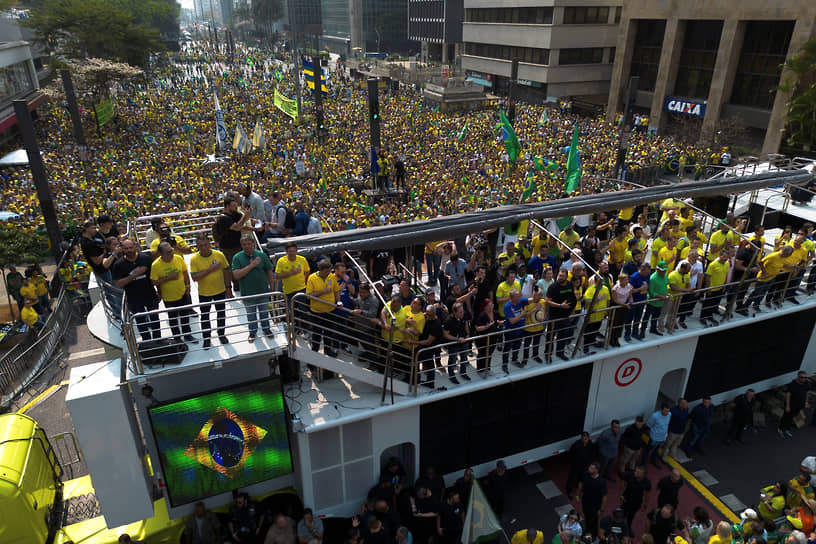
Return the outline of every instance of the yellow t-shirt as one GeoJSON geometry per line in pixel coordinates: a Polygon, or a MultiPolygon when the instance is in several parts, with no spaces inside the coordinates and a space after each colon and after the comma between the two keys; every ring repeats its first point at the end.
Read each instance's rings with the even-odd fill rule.
{"type": "MultiPolygon", "coordinates": [[[[496,299],[504,298],[508,297],[511,290],[515,288],[516,289],[521,290],[521,285],[516,279],[512,285],[508,285],[506,280],[501,282],[498,286],[496,290],[496,299]]],[[[504,303],[497,303],[500,316],[503,317],[505,316],[504,311],[504,303]]]]}
{"type": "Polygon", "coordinates": [[[37,295],[40,296],[46,295],[48,291],[47,289],[47,285],[46,281],[44,277],[40,275],[36,275],[31,278],[30,283],[33,283],[35,286],[37,295]]]}
{"type": "Polygon", "coordinates": [[[530,299],[530,301],[524,308],[525,311],[530,312],[529,317],[527,317],[525,321],[528,322],[535,323],[530,325],[526,326],[524,330],[528,332],[539,332],[543,331],[544,326],[543,322],[533,322],[532,317],[532,312],[540,309],[546,311],[546,304],[543,298],[537,303],[530,299]]]}
{"type": "Polygon", "coordinates": [[[765,270],[760,270],[757,276],[757,280],[764,282],[772,280],[775,276],[781,272],[785,263],[779,251],[774,251],[760,260],[765,270]]]}
{"type": "Polygon", "coordinates": [[[191,256],[189,268],[192,273],[202,272],[210,267],[214,262],[218,262],[219,268],[215,271],[198,280],[198,291],[199,295],[212,296],[224,293],[226,288],[224,279],[223,270],[231,269],[223,253],[217,250],[212,250],[211,255],[205,258],[197,252],[191,256]]]}
{"type": "Polygon", "coordinates": [[[574,244],[580,241],[580,236],[577,232],[573,230],[571,234],[567,234],[566,231],[562,231],[558,236],[559,240],[561,240],[569,248],[573,248],[574,244]]]}
{"type": "Polygon", "coordinates": [[[628,246],[628,242],[626,239],[619,241],[616,237],[612,242],[609,247],[610,263],[623,263],[628,246]]]}
{"type": "Polygon", "coordinates": [[[667,264],[667,270],[670,271],[674,270],[678,252],[677,248],[671,249],[667,247],[662,247],[658,253],[658,257],[657,261],[665,261],[667,264]]]}
{"type": "Polygon", "coordinates": [[[668,274],[669,290],[668,288],[669,294],[679,294],[680,292],[678,288],[684,289],[689,287],[690,279],[690,273],[683,274],[678,270],[674,270],[668,274]]]}
{"type": "Polygon", "coordinates": [[[35,302],[38,300],[36,286],[29,280],[28,286],[21,286],[20,293],[22,297],[27,298],[35,302]]]}
{"type": "Polygon", "coordinates": [[[162,300],[173,302],[179,300],[184,296],[186,289],[184,278],[184,274],[188,269],[184,259],[178,255],[173,255],[171,262],[165,262],[160,257],[153,261],[151,267],[150,280],[157,280],[168,276],[174,272],[178,272],[178,278],[168,281],[160,285],[159,289],[162,300]]]}
{"type": "Polygon", "coordinates": [[[618,215],[619,219],[627,221],[629,221],[632,219],[634,207],[628,207],[628,208],[624,208],[620,210],[618,215]]]}
{"type": "Polygon", "coordinates": [[[803,243],[798,249],[792,244],[789,245],[793,248],[793,252],[788,258],[784,259],[784,263],[790,265],[797,265],[807,260],[808,251],[803,243]]]}
{"type": "Polygon", "coordinates": [[[336,307],[337,294],[339,293],[340,287],[335,275],[330,272],[324,280],[321,276],[316,272],[310,275],[306,284],[306,293],[312,296],[315,296],[321,300],[325,301],[325,303],[310,298],[310,308],[313,313],[325,313],[332,312],[336,307]],[[330,287],[333,289],[330,292],[319,295],[312,295],[312,294],[330,287]]]}
{"type": "Polygon", "coordinates": [[[707,268],[706,273],[709,277],[710,287],[714,287],[724,285],[726,281],[730,266],[729,261],[722,262],[718,259],[716,259],[710,263],[707,268]]]}
{"type": "Polygon", "coordinates": [[[406,315],[406,324],[407,322],[407,318],[413,319],[414,323],[413,325],[408,325],[411,329],[416,330],[417,336],[423,332],[426,320],[424,312],[422,311],[415,313],[411,312],[410,306],[406,315]]]}
{"type": "Polygon", "coordinates": [[[659,252],[662,248],[666,247],[666,241],[659,237],[656,237],[652,242],[651,248],[650,265],[653,269],[660,260],[658,257],[659,252]]]}
{"type": "MultiPolygon", "coordinates": [[[[679,216],[679,210],[686,206],[682,201],[675,200],[672,197],[661,202],[661,208],[663,206],[676,208],[677,214],[679,216]]],[[[660,221],[661,224],[668,220],[668,210],[664,210],[662,214],[660,221]]]]}
{"type": "Polygon", "coordinates": [[[306,287],[306,277],[304,273],[309,271],[309,267],[308,262],[305,257],[298,254],[293,262],[286,256],[279,258],[274,269],[276,274],[286,273],[290,272],[293,268],[301,267],[300,273],[295,274],[281,280],[284,294],[289,294],[295,292],[304,290],[306,287]]]}
{"type": "Polygon", "coordinates": [[[610,296],[609,289],[603,284],[597,296],[595,296],[596,287],[593,283],[586,290],[583,296],[584,306],[589,310],[591,302],[592,304],[592,311],[589,317],[589,322],[597,322],[601,320],[606,316],[606,312],[600,311],[605,309],[609,306],[610,296]],[[592,299],[594,296],[596,300],[592,303],[592,299]]]}
{"type": "MultiPolygon", "coordinates": [[[[183,238],[177,235],[173,235],[176,243],[175,251],[181,250],[185,250],[189,249],[189,247],[183,238]]],[[[158,246],[162,240],[159,238],[157,238],[151,242],[150,247],[150,252],[154,253],[158,252],[158,246]]]]}
{"type": "Polygon", "coordinates": [[[710,245],[715,247],[719,247],[725,245],[726,249],[730,243],[730,245],[734,245],[734,240],[735,234],[731,231],[724,233],[718,229],[717,231],[711,234],[710,241],[710,245]]]}
{"type": "Polygon", "coordinates": [[[532,255],[539,255],[541,247],[547,244],[549,239],[548,235],[545,234],[541,235],[537,235],[532,238],[531,246],[532,244],[532,255]]]}
{"type": "MultiPolygon", "coordinates": [[[[404,340],[404,330],[407,326],[407,320],[411,307],[403,306],[399,311],[395,313],[393,327],[394,325],[393,336],[393,343],[399,344],[404,340]]],[[[389,332],[384,326],[381,330],[381,337],[385,340],[389,340],[389,332]]],[[[385,313],[387,318],[390,317],[387,311],[385,313]]]]}
{"type": "Polygon", "coordinates": [[[30,326],[32,326],[38,321],[39,317],[36,311],[32,308],[23,307],[21,314],[21,320],[30,326]]]}
{"type": "Polygon", "coordinates": [[[431,254],[435,253],[436,249],[442,242],[440,241],[435,241],[433,242],[428,242],[425,244],[425,248],[424,253],[427,254],[431,254]]]}

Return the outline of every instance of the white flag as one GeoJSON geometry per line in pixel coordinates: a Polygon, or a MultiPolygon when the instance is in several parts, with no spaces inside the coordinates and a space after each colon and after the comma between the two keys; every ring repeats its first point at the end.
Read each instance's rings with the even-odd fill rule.
{"type": "Polygon", "coordinates": [[[223,151],[227,147],[228,137],[227,130],[224,121],[223,113],[220,108],[219,102],[216,93],[214,92],[215,111],[216,127],[216,137],[218,148],[223,151]]]}
{"type": "Polygon", "coordinates": [[[461,541],[464,544],[472,544],[492,540],[496,538],[502,531],[502,526],[489,504],[477,480],[474,479],[472,485],[461,541]]]}

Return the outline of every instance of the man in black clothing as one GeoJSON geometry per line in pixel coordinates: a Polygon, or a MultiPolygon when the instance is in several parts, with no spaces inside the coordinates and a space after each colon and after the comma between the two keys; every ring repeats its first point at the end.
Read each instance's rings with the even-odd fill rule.
{"type": "Polygon", "coordinates": [[[416,485],[416,499],[412,499],[412,513],[413,519],[411,524],[411,528],[418,542],[426,542],[437,533],[438,522],[441,506],[439,498],[427,487],[416,485]]]}
{"type": "Polygon", "coordinates": [[[600,475],[600,465],[594,462],[589,465],[589,469],[578,486],[578,496],[580,496],[582,508],[586,525],[586,532],[592,535],[598,535],[600,512],[605,509],[607,497],[607,488],[605,480],[600,475]]]}
{"type": "Polygon", "coordinates": [[[459,372],[462,379],[469,381],[472,379],[467,375],[468,361],[467,356],[470,351],[470,343],[466,340],[469,336],[469,323],[465,319],[464,307],[462,303],[458,302],[451,307],[451,314],[444,325],[442,333],[445,342],[456,342],[448,347],[449,360],[448,365],[448,373],[450,381],[455,384],[460,384],[455,375],[456,365],[459,361],[459,372]]]}
{"type": "Polygon", "coordinates": [[[666,504],[661,507],[649,513],[648,517],[649,523],[648,533],[652,535],[655,543],[667,543],[669,536],[683,526],[674,513],[674,509],[670,504],[666,504]]]}
{"type": "Polygon", "coordinates": [[[82,233],[80,239],[80,244],[85,260],[91,267],[98,279],[112,284],[112,277],[110,269],[117,257],[113,254],[107,255],[104,236],[98,231],[93,220],[86,220],[82,226],[82,233]]]}
{"type": "Polygon", "coordinates": [[[551,339],[556,340],[556,355],[564,360],[569,360],[565,352],[571,336],[570,331],[570,324],[568,318],[574,311],[577,301],[572,285],[567,279],[567,269],[559,269],[556,281],[548,288],[545,301],[549,311],[551,320],[558,320],[549,325],[554,328],[551,339]]]}
{"type": "MultiPolygon", "coordinates": [[[[140,253],[132,240],[125,239],[121,244],[123,256],[116,260],[111,269],[114,284],[117,288],[124,289],[129,311],[133,314],[151,311],[158,309],[159,301],[155,288],[150,279],[150,272],[152,261],[149,253],[140,253]]],[[[149,316],[140,316],[136,318],[137,326],[143,341],[161,338],[160,326],[157,314],[149,316]]]]}
{"type": "Polygon", "coordinates": [[[443,329],[442,324],[438,316],[435,306],[429,304],[425,308],[425,324],[423,330],[416,341],[415,349],[420,350],[419,357],[419,362],[422,370],[425,372],[424,377],[420,375],[420,384],[433,389],[435,388],[435,368],[441,365],[441,348],[435,347],[443,341],[443,329]]]}
{"type": "Polygon", "coordinates": [[[753,409],[755,401],[755,393],[753,389],[748,389],[745,393],[736,397],[734,401],[734,409],[732,422],[727,435],[726,444],[731,444],[733,439],[742,444],[742,434],[745,428],[753,424],[753,409]]]}
{"type": "Polygon", "coordinates": [[[496,464],[496,468],[488,474],[487,485],[487,497],[497,516],[501,519],[504,511],[504,503],[505,499],[507,478],[506,473],[507,469],[504,460],[499,460],[496,464]]]}
{"type": "Polygon", "coordinates": [[[405,166],[403,161],[401,157],[398,157],[395,163],[395,185],[397,189],[405,190],[405,180],[404,182],[405,174],[405,166]]]}
{"type": "Polygon", "coordinates": [[[749,315],[745,302],[745,296],[747,295],[749,287],[759,271],[756,254],[757,248],[762,246],[762,242],[754,238],[749,243],[744,245],[735,255],[734,270],[732,281],[742,281],[738,288],[730,287],[729,291],[736,289],[736,311],[745,316],[749,315]]]}
{"type": "Polygon", "coordinates": [[[240,493],[236,496],[234,504],[230,507],[228,524],[229,534],[238,537],[228,541],[236,543],[253,543],[258,541],[260,530],[263,523],[264,516],[258,512],[257,506],[254,502],[250,501],[247,493],[240,493]]]}
{"type": "Polygon", "coordinates": [[[592,442],[588,432],[582,432],[580,439],[573,443],[569,449],[570,469],[566,486],[566,493],[568,497],[574,488],[580,481],[587,470],[592,459],[595,453],[596,447],[592,442]]]}
{"type": "MultiPolygon", "coordinates": [[[[219,249],[224,255],[231,267],[234,256],[242,250],[240,241],[241,239],[241,231],[245,223],[246,219],[250,217],[250,209],[247,205],[243,210],[239,212],[239,197],[233,193],[227,193],[224,199],[224,211],[218,218],[212,228],[213,234],[213,238],[218,244],[219,249]]],[[[233,278],[233,291],[239,291],[238,281],[233,278]]]]}
{"type": "Polygon", "coordinates": [[[643,415],[638,415],[634,423],[628,427],[622,434],[621,441],[623,449],[620,455],[619,474],[623,475],[628,470],[634,470],[644,444],[642,436],[646,430],[643,415]]]}
{"type": "Polygon", "coordinates": [[[611,515],[604,518],[600,521],[600,527],[598,535],[601,544],[629,544],[633,536],[631,528],[631,524],[627,523],[625,514],[623,508],[616,508],[611,515]]]}
{"type": "MultiPolygon", "coordinates": [[[[461,504],[458,492],[453,488],[448,491],[446,499],[441,508],[437,530],[442,542],[449,544],[459,544],[463,529],[465,512],[461,504]]],[[[367,539],[365,544],[369,544],[367,539]]]]}
{"type": "Polygon", "coordinates": [[[441,498],[445,488],[445,483],[443,478],[437,474],[437,472],[434,466],[427,466],[424,470],[422,475],[416,480],[414,487],[418,489],[421,487],[425,487],[429,489],[434,497],[435,497],[438,502],[441,498]]]}
{"type": "Polygon", "coordinates": [[[785,393],[785,411],[780,421],[777,431],[781,438],[792,437],[791,429],[794,428],[793,420],[805,406],[808,391],[814,389],[812,381],[808,379],[806,372],[799,371],[796,379],[786,386],[785,393]]]}
{"type": "Polygon", "coordinates": [[[670,475],[662,478],[657,485],[659,491],[657,503],[659,508],[667,504],[671,505],[676,512],[679,501],[679,491],[683,484],[680,471],[677,469],[673,469],[670,475]]]}
{"type": "Polygon", "coordinates": [[[637,467],[634,471],[627,472],[622,478],[624,485],[621,495],[622,507],[625,514],[627,523],[631,527],[634,519],[638,511],[646,508],[651,488],[651,481],[646,477],[646,473],[644,467],[637,467]]]}
{"type": "Polygon", "coordinates": [[[469,499],[474,477],[473,469],[469,467],[470,468],[465,469],[463,476],[455,481],[454,486],[457,490],[460,496],[460,501],[464,504],[468,504],[469,499]]]}

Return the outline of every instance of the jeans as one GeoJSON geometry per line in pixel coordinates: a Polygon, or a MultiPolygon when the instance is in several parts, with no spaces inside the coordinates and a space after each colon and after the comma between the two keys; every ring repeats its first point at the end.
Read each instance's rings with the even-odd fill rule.
{"type": "Polygon", "coordinates": [[[477,349],[477,371],[481,372],[488,369],[490,365],[490,361],[498,339],[494,336],[484,338],[477,338],[475,342],[477,349]]]}
{"type": "Polygon", "coordinates": [[[170,310],[173,308],[192,304],[190,294],[185,294],[181,299],[174,301],[164,301],[168,316],[170,326],[173,336],[178,337],[191,334],[190,321],[191,310],[187,309],[181,310],[170,310]]]}
{"type": "Polygon", "coordinates": [[[700,450],[703,442],[709,433],[710,428],[708,427],[703,428],[692,424],[690,428],[686,451],[690,452],[693,450],[700,450]]]}
{"type": "Polygon", "coordinates": [[[624,335],[627,337],[633,334],[639,336],[643,336],[646,331],[648,320],[644,320],[641,322],[644,311],[644,304],[634,304],[629,313],[625,327],[624,335]]]}
{"type": "Polygon", "coordinates": [[[644,333],[648,322],[650,332],[656,332],[658,323],[662,308],[661,306],[654,306],[648,303],[645,308],[642,329],[644,333]]]}
{"type": "MultiPolygon", "coordinates": [[[[135,318],[139,332],[143,341],[161,338],[160,324],[159,319],[157,314],[138,316],[135,318]]],[[[136,298],[132,299],[127,299],[128,308],[131,314],[135,314],[157,310],[159,305],[159,298],[154,298],[145,300],[136,298]]]]}
{"type": "Polygon", "coordinates": [[[324,354],[333,356],[337,348],[337,342],[333,330],[335,324],[331,312],[321,312],[319,313],[311,311],[310,318],[312,334],[311,339],[311,349],[316,352],[320,350],[321,340],[324,346],[324,354]]]}
{"type": "Polygon", "coordinates": [[[539,357],[541,338],[544,331],[524,331],[523,346],[523,351],[522,360],[527,361],[530,356],[530,349],[532,346],[532,357],[539,357]]]}
{"type": "Polygon", "coordinates": [[[199,301],[202,305],[200,307],[200,315],[202,335],[205,340],[211,337],[212,330],[210,320],[210,302],[214,302],[213,306],[215,307],[217,318],[217,335],[220,337],[225,336],[225,322],[226,318],[225,305],[225,292],[211,296],[199,295],[199,301]]]}
{"type": "Polygon", "coordinates": [[[769,290],[773,281],[769,280],[770,281],[757,281],[755,287],[753,291],[747,300],[745,306],[753,305],[755,307],[759,307],[761,301],[763,297],[769,290]]]}
{"type": "Polygon", "coordinates": [[[42,308],[45,314],[51,313],[51,308],[48,293],[38,296],[38,300],[39,304],[42,308]]]}
{"type": "Polygon", "coordinates": [[[428,276],[428,284],[435,285],[439,275],[440,271],[441,259],[441,255],[435,253],[431,254],[426,253],[425,256],[427,270],[428,276]]]}
{"type": "Polygon", "coordinates": [[[658,441],[650,440],[649,445],[644,449],[641,461],[641,465],[645,465],[650,459],[654,464],[657,460],[658,450],[664,445],[664,441],[658,441]]]}
{"type": "Polygon", "coordinates": [[[270,332],[270,327],[268,307],[268,297],[264,295],[251,298],[243,299],[249,331],[250,335],[256,335],[258,328],[260,322],[262,330],[266,333],[270,332]]]}
{"type": "Polygon", "coordinates": [[[470,347],[469,343],[454,344],[448,347],[448,353],[449,359],[447,368],[449,377],[455,377],[455,366],[459,361],[459,370],[460,374],[465,374],[468,366],[468,359],[467,355],[470,351],[470,347]]]}
{"type": "Polygon", "coordinates": [[[502,366],[506,367],[510,359],[514,362],[518,362],[519,352],[521,347],[523,336],[523,332],[513,333],[506,332],[504,335],[504,344],[502,352],[502,366]]]}

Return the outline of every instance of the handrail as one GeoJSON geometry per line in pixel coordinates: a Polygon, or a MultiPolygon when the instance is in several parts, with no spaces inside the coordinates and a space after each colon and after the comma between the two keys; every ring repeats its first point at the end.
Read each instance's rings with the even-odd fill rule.
{"type": "Polygon", "coordinates": [[[354,257],[347,251],[343,251],[345,253],[363,276],[368,283],[372,286],[372,290],[383,305],[391,318],[392,321],[397,319],[391,310],[388,302],[384,298],[364,269],[354,257]]]}
{"type": "Polygon", "coordinates": [[[571,248],[559,238],[547,229],[536,220],[532,219],[530,223],[546,233],[549,237],[553,239],[559,244],[566,248],[570,254],[576,256],[588,269],[592,271],[593,275],[597,275],[600,273],[595,269],[586,261],[571,248]]]}

